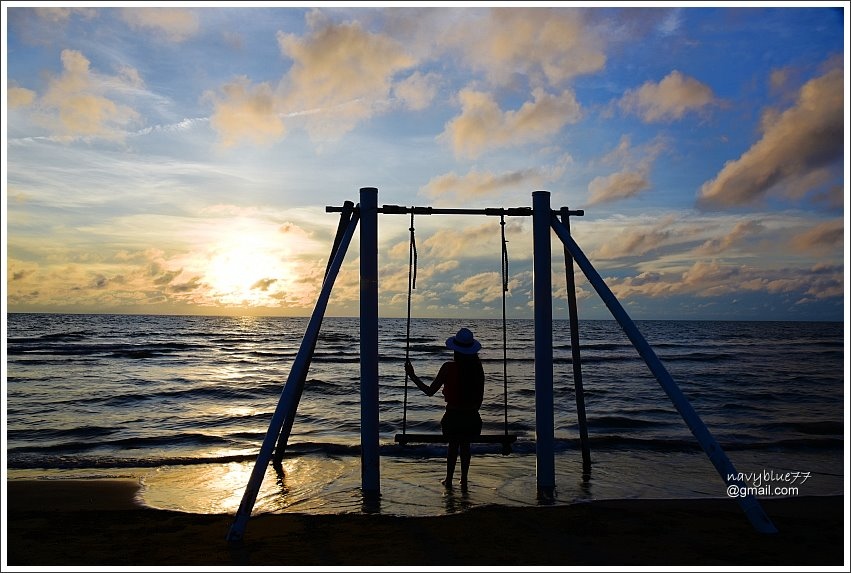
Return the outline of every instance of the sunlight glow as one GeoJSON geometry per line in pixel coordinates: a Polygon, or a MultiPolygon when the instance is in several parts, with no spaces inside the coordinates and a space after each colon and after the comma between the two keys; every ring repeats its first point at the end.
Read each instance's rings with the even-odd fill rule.
{"type": "Polygon", "coordinates": [[[243,229],[224,238],[210,251],[202,279],[209,288],[208,296],[216,304],[232,306],[275,306],[281,298],[280,294],[291,287],[295,279],[294,265],[286,259],[289,255],[285,237],[273,232],[261,230],[247,231],[243,229]]]}
{"type": "Polygon", "coordinates": [[[241,304],[254,305],[270,301],[266,291],[269,285],[280,280],[269,275],[279,275],[277,268],[281,264],[271,253],[259,251],[248,245],[238,245],[226,249],[215,256],[210,262],[205,279],[212,288],[212,295],[225,304],[241,304]]]}

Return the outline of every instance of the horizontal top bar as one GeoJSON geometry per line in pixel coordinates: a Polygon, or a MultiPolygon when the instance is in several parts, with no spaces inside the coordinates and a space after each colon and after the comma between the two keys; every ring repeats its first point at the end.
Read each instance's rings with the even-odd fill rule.
{"type": "MultiPolygon", "coordinates": [[[[376,210],[380,213],[387,214],[407,214],[411,213],[416,214],[431,215],[444,214],[500,216],[502,215],[511,216],[531,216],[533,212],[531,207],[504,208],[465,209],[461,208],[443,208],[391,205],[386,204],[376,210]]],[[[326,212],[342,212],[344,207],[326,206],[326,212]]],[[[569,210],[568,215],[584,216],[584,210],[569,210]]]]}

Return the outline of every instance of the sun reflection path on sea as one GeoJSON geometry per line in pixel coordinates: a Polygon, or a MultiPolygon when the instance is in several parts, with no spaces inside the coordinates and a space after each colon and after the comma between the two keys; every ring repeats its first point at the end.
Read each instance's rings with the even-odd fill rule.
{"type": "MultiPolygon", "coordinates": [[[[282,461],[283,474],[278,475],[270,463],[251,513],[281,513],[291,511],[317,513],[337,513],[360,510],[359,490],[351,488],[361,470],[355,457],[350,461],[319,456],[303,455],[282,461]]],[[[140,496],[142,503],[148,507],[193,513],[216,514],[235,514],[242,500],[254,466],[254,462],[233,462],[222,464],[206,464],[160,467],[141,477],[143,487],[140,496]]]]}

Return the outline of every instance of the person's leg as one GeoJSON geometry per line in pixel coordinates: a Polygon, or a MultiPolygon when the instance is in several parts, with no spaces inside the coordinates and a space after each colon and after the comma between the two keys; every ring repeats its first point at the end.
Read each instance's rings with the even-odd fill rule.
{"type": "Polygon", "coordinates": [[[471,443],[466,441],[460,444],[461,470],[461,484],[462,488],[466,488],[468,481],[468,476],[471,459],[471,443]]]}
{"type": "Polygon", "coordinates": [[[452,487],[452,482],[459,451],[459,441],[449,440],[447,455],[446,478],[441,483],[448,488],[452,487]]]}

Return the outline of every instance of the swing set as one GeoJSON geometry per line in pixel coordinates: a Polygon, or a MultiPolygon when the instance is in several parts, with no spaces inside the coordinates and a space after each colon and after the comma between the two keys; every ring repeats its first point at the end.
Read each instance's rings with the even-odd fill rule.
{"type": "MultiPolygon", "coordinates": [[[[507,352],[505,318],[505,295],[507,291],[508,261],[504,228],[506,216],[532,216],[533,259],[535,426],[537,496],[542,501],[554,501],[555,487],[551,233],[555,233],[564,245],[574,381],[583,461],[583,478],[588,480],[591,470],[581,375],[573,266],[576,262],[656,378],[728,488],[735,485],[739,491],[750,491],[741,476],[619,302],[570,235],[569,216],[585,214],[563,207],[559,212],[551,209],[549,191],[532,192],[532,208],[438,209],[427,207],[377,206],[378,189],[373,187],[360,188],[360,203],[356,206],[349,200],[341,207],[326,207],[326,212],[340,212],[340,220],[320,293],[262,444],[239,507],[226,538],[230,542],[241,541],[270,460],[280,475],[282,461],[332,288],[355,230],[360,221],[360,405],[361,449],[361,490],[365,501],[377,501],[380,496],[379,448],[378,339],[378,214],[411,214],[406,360],[410,350],[411,295],[416,279],[416,248],[414,236],[414,214],[450,214],[499,216],[502,230],[503,328],[503,398],[506,414],[503,433],[480,436],[478,442],[503,444],[503,453],[507,453],[517,437],[507,432],[507,352]]],[[[754,496],[750,493],[735,499],[755,530],[761,533],[776,533],[777,529],[754,496]]],[[[435,434],[411,434],[406,432],[408,379],[406,374],[402,433],[394,438],[400,444],[445,442],[444,436],[435,434]]]]}

